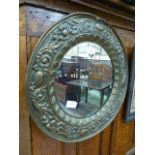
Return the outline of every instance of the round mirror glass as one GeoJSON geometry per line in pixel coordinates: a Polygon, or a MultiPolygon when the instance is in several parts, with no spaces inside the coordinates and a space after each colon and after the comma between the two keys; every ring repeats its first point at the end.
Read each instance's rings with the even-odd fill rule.
{"type": "Polygon", "coordinates": [[[104,105],[108,99],[111,93],[113,80],[113,73],[112,64],[110,58],[104,49],[100,46],[94,43],[88,42],[82,42],[69,49],[59,64],[56,71],[55,82],[55,90],[57,99],[62,108],[69,114],[76,117],[82,117],[89,116],[94,113],[98,111],[104,105]]]}

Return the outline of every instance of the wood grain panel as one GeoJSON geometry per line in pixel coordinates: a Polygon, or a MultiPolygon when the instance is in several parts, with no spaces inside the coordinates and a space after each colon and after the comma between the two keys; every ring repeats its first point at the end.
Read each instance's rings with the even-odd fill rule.
{"type": "MultiPolygon", "coordinates": [[[[25,10],[26,10],[27,33],[27,36],[32,36],[39,37],[50,27],[58,21],[62,19],[67,14],[61,13],[60,13],[43,9],[39,8],[38,8],[27,6],[25,10]]],[[[133,42],[134,42],[134,31],[131,31],[114,26],[114,28],[118,34],[121,37],[125,44],[125,46],[129,47],[133,46],[132,43],[133,42]],[[130,40],[131,40],[133,41],[129,41],[130,40]]]]}
{"type": "MultiPolygon", "coordinates": [[[[57,12],[44,9],[40,8],[39,8],[28,6],[25,7],[26,12],[27,30],[27,35],[31,36],[35,36],[37,37],[41,36],[42,33],[52,25],[56,22],[61,19],[66,15],[68,14],[68,12],[66,13],[57,12]]],[[[106,19],[104,14],[96,14],[108,22],[112,25],[117,27],[121,27],[120,23],[124,24],[123,23],[123,22],[116,18],[118,20],[114,22],[114,20],[108,13],[108,18],[106,19]]],[[[128,24],[128,29],[133,29],[134,27],[133,22],[132,24],[128,24]]],[[[85,10],[80,10],[82,11],[84,11],[88,8],[85,8],[85,10]]],[[[94,12],[90,12],[90,13],[94,13],[95,14],[94,12]]]]}
{"type": "Polygon", "coordinates": [[[76,155],[76,144],[74,143],[66,143],[60,142],[49,137],[39,129],[33,121],[32,119],[31,121],[32,143],[32,154],[35,155],[76,155]]]}
{"type": "Polygon", "coordinates": [[[26,34],[26,27],[25,14],[25,7],[20,7],[19,12],[19,35],[21,36],[25,36],[26,34]]]}
{"type": "Polygon", "coordinates": [[[130,29],[134,30],[134,19],[132,18],[127,18],[127,16],[123,16],[123,14],[117,14],[116,11],[111,11],[111,10],[109,7],[108,9],[103,7],[101,8],[103,9],[93,8],[92,7],[79,4],[77,2],[73,2],[66,0],[60,0],[62,1],[54,0],[45,0],[47,1],[41,0],[21,0],[20,4],[27,5],[32,5],[36,7],[39,7],[51,10],[54,10],[58,12],[68,13],[77,12],[89,12],[97,15],[106,20],[113,25],[128,29],[130,29]]]}
{"type": "Polygon", "coordinates": [[[20,155],[31,155],[31,142],[30,131],[29,116],[26,104],[25,89],[25,80],[26,72],[27,62],[26,45],[26,36],[20,36],[19,39],[20,46],[19,51],[19,72],[20,70],[19,77],[20,82],[19,89],[19,119],[20,117],[19,124],[19,144],[20,142],[19,151],[20,155]]]}
{"type": "Polygon", "coordinates": [[[133,121],[128,123],[130,131],[129,129],[129,131],[128,135],[127,144],[126,151],[131,149],[131,147],[132,149],[135,144],[135,134],[134,136],[135,128],[135,122],[133,121]]]}
{"type": "MultiPolygon", "coordinates": [[[[133,48],[135,44],[135,32],[134,31],[130,31],[125,29],[117,28],[119,27],[114,27],[114,29],[115,29],[123,44],[126,50],[127,49],[131,49],[127,52],[131,53],[132,52],[131,48],[133,48]]],[[[128,56],[128,53],[127,54],[128,56]]]]}
{"type": "MultiPolygon", "coordinates": [[[[134,145],[134,121],[132,121],[128,123],[126,123],[124,118],[125,116],[125,107],[126,105],[125,100],[123,106],[121,109],[119,113],[113,122],[112,127],[111,135],[111,139],[110,154],[113,155],[125,155],[125,151],[126,152],[133,147],[134,147],[135,143],[134,145]]],[[[130,58],[132,51],[133,45],[134,47],[134,34],[133,32],[129,32],[126,30],[121,30],[116,28],[117,32],[120,37],[121,40],[124,45],[126,54],[128,59],[128,63],[130,63],[130,58]]]]}
{"type": "Polygon", "coordinates": [[[28,62],[29,60],[31,55],[39,39],[40,38],[32,37],[27,36],[27,52],[28,62]]]}
{"type": "Polygon", "coordinates": [[[77,152],[77,147],[76,143],[63,143],[63,148],[64,152],[63,150],[63,155],[78,155],[76,154],[77,152]]]}
{"type": "Polygon", "coordinates": [[[39,129],[33,121],[31,121],[32,138],[32,148],[33,146],[32,153],[34,155],[63,155],[63,143],[62,143],[50,138],[39,129]]]}
{"type": "Polygon", "coordinates": [[[26,9],[26,15],[27,31],[27,36],[32,36],[39,37],[50,27],[58,21],[62,19],[65,15],[65,14],[60,13],[52,11],[39,8],[38,8],[27,6],[26,9]]]}
{"type": "Polygon", "coordinates": [[[111,136],[112,124],[110,124],[101,134],[102,138],[102,142],[99,143],[101,143],[100,146],[101,147],[100,150],[101,148],[100,155],[110,155],[110,146],[111,142],[110,139],[111,141],[111,136]]]}
{"type": "Polygon", "coordinates": [[[78,143],[78,154],[76,155],[88,155],[86,154],[91,155],[98,155],[99,153],[99,148],[100,144],[99,146],[100,142],[100,134],[99,134],[94,137],[88,140],[78,143]]]}
{"type": "Polygon", "coordinates": [[[131,5],[126,5],[126,3],[125,3],[121,0],[94,0],[96,1],[92,0],[71,0],[74,1],[79,1],[79,3],[81,2],[85,2],[89,4],[91,4],[95,6],[97,6],[101,8],[107,6],[108,6],[112,9],[115,9],[115,11],[128,16],[130,17],[134,17],[133,16],[135,13],[135,6],[131,5]]]}
{"type": "MultiPolygon", "coordinates": [[[[66,4],[73,4],[78,3],[87,6],[91,7],[92,9],[95,8],[95,9],[100,11],[103,12],[105,8],[109,8],[109,13],[111,10],[111,14],[121,14],[125,16],[130,17],[132,18],[135,13],[135,7],[130,5],[126,5],[125,3],[120,0],[102,0],[104,1],[99,0],[93,1],[95,0],[69,0],[71,1],[70,3],[66,0],[61,0],[61,2],[63,5],[66,1],[66,4]],[[88,5],[91,4],[92,6],[88,5]]],[[[42,0],[20,0],[20,4],[38,4],[36,5],[48,8],[52,8],[56,7],[58,12],[63,10],[59,8],[58,7],[60,3],[56,3],[56,1],[54,0],[46,0],[46,2],[42,0]]]]}
{"type": "Polygon", "coordinates": [[[105,2],[110,2],[110,0],[104,0],[104,4],[103,2],[100,1],[102,0],[94,0],[96,1],[92,0],[70,0],[73,2],[89,7],[93,9],[98,10],[102,12],[106,12],[113,16],[116,16],[121,18],[125,20],[135,21],[134,20],[134,9],[133,7],[129,7],[127,6],[129,5],[124,5],[128,7],[126,7],[127,8],[121,7],[121,5],[117,3],[118,4],[114,3],[116,4],[112,3],[107,3],[105,2]]]}
{"type": "Polygon", "coordinates": [[[111,147],[111,154],[114,155],[120,155],[126,152],[127,150],[132,148],[133,146],[134,148],[134,144],[132,140],[133,136],[134,122],[134,121],[127,123],[124,121],[124,110],[125,108],[123,107],[117,117],[114,121],[112,130],[111,147]]]}

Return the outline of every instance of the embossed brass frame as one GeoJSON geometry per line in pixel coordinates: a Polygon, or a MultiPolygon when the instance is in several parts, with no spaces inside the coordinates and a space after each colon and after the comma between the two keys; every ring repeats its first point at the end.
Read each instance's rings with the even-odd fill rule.
{"type": "Polygon", "coordinates": [[[28,67],[27,74],[26,87],[27,91],[27,101],[30,113],[33,119],[40,129],[44,132],[51,137],[61,141],[68,142],[76,142],[88,139],[95,135],[104,129],[110,124],[117,114],[120,109],[125,97],[127,87],[128,77],[128,69],[126,57],[123,46],[119,38],[113,28],[102,19],[94,15],[87,13],[75,13],[68,16],[51,27],[40,39],[38,43],[31,56],[28,67]],[[111,94],[108,100],[102,108],[93,115],[81,118],[75,117],[68,114],[64,111],[58,103],[55,93],[54,85],[54,81],[55,71],[58,64],[61,60],[67,51],[73,46],[84,41],[88,41],[93,42],[99,45],[105,49],[111,60],[113,67],[113,86],[111,94]]]}

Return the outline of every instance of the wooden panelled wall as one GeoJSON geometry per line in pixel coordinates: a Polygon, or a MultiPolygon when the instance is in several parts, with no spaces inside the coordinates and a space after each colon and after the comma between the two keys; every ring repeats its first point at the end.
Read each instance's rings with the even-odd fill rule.
{"type": "Polygon", "coordinates": [[[26,104],[25,89],[25,80],[27,65],[32,51],[41,35],[51,26],[56,22],[63,18],[67,13],[78,11],[85,11],[93,13],[101,17],[106,20],[111,24],[117,32],[121,39],[124,45],[126,54],[130,63],[130,57],[134,43],[134,24],[132,20],[124,19],[116,15],[109,15],[106,11],[105,13],[100,11],[95,10],[86,6],[79,5],[81,4],[64,3],[63,0],[61,2],[52,4],[48,4],[43,5],[43,0],[37,6],[37,1],[30,1],[35,3],[33,4],[26,3],[21,1],[19,19],[20,33],[20,50],[19,48],[20,56],[19,60],[20,70],[20,103],[19,107],[20,115],[20,155],[125,155],[125,152],[134,147],[134,121],[127,123],[125,123],[124,119],[125,103],[117,116],[113,122],[102,132],[96,136],[88,140],[78,143],[62,143],[50,138],[40,131],[34,123],[30,116],[29,116],[26,104]]]}

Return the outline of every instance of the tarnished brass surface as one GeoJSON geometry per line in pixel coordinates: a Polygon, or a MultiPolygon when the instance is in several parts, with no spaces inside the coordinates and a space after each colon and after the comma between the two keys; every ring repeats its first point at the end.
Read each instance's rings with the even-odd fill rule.
{"type": "Polygon", "coordinates": [[[38,43],[31,56],[28,67],[26,84],[27,90],[27,101],[30,113],[33,119],[41,130],[51,137],[61,141],[68,142],[76,142],[84,140],[90,138],[98,133],[104,129],[110,124],[117,114],[120,109],[125,97],[127,87],[128,77],[128,69],[127,62],[123,46],[119,38],[113,28],[102,19],[94,15],[86,13],[75,13],[68,16],[50,28],[40,39],[38,43]],[[58,65],[61,60],[65,54],[70,48],[79,43],[84,41],[88,41],[93,42],[99,45],[105,49],[111,60],[113,68],[113,86],[111,94],[107,102],[101,109],[91,116],[80,118],[72,116],[66,113],[58,103],[55,93],[54,82],[55,72],[58,65]]]}

